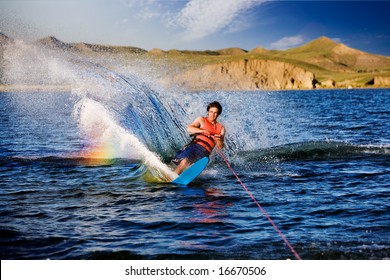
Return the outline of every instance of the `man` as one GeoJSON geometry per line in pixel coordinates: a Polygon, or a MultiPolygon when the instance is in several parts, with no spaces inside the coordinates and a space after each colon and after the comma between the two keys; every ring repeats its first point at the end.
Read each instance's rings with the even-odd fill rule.
{"type": "Polygon", "coordinates": [[[224,146],[224,140],[225,130],[224,126],[217,122],[217,119],[222,112],[222,107],[219,102],[215,101],[207,106],[208,117],[197,117],[187,128],[187,132],[194,136],[192,141],[181,150],[178,152],[172,161],[177,165],[175,173],[180,174],[193,163],[205,156],[209,156],[216,144],[221,150],[224,146]]]}

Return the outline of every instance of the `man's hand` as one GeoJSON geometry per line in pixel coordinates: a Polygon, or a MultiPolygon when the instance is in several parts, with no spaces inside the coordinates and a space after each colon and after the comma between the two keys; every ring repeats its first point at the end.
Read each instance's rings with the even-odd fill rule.
{"type": "Polygon", "coordinates": [[[224,137],[220,134],[217,134],[213,135],[214,139],[217,140],[222,140],[223,138],[224,137]]]}
{"type": "Polygon", "coordinates": [[[210,132],[208,130],[204,130],[203,129],[202,134],[208,137],[211,137],[212,136],[210,132]]]}

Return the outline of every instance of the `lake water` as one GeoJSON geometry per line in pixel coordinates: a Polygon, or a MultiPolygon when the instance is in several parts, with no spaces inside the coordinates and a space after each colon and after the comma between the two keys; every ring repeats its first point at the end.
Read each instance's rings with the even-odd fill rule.
{"type": "Polygon", "coordinates": [[[134,72],[113,62],[111,69],[73,55],[46,52],[18,42],[3,53],[7,61],[4,75],[10,83],[38,83],[49,80],[55,84],[71,84],[70,92],[0,92],[0,259],[281,259],[294,258],[294,254],[237,180],[218,153],[214,152],[206,170],[187,187],[167,183],[165,175],[170,172],[170,159],[178,149],[191,140],[184,129],[196,116],[205,115],[207,103],[217,100],[223,105],[223,112],[219,119],[227,129],[226,146],[223,152],[233,169],[302,259],[389,259],[390,252],[390,91],[386,89],[234,92],[214,91],[190,93],[178,89],[170,90],[163,89],[143,72],[147,66],[134,72]]]}
{"type": "Polygon", "coordinates": [[[284,259],[295,257],[266,218],[244,190],[216,152],[206,171],[187,187],[157,182],[148,166],[168,163],[175,150],[189,139],[183,129],[196,115],[204,114],[207,103],[216,99],[224,105],[224,111],[219,120],[227,127],[227,146],[224,152],[233,168],[303,259],[382,259],[390,257],[390,154],[390,90],[340,90],[261,92],[207,92],[174,94],[160,93],[145,87],[138,97],[128,93],[104,101],[71,93],[0,93],[0,122],[0,252],[2,259],[284,259]]]}

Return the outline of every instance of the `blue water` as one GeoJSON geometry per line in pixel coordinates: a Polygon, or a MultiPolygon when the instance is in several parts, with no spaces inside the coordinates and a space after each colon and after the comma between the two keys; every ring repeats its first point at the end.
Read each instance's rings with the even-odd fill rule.
{"type": "MultiPolygon", "coordinates": [[[[227,129],[225,154],[233,169],[276,224],[302,259],[388,259],[390,255],[390,91],[385,89],[233,92],[213,91],[191,93],[178,90],[169,91],[136,75],[109,70],[97,64],[66,61],[71,75],[61,70],[59,76],[72,85],[72,91],[65,92],[0,93],[0,259],[293,259],[294,255],[237,180],[218,154],[214,153],[205,172],[187,187],[160,182],[158,170],[170,167],[169,162],[175,151],[190,140],[184,129],[197,115],[204,115],[208,102],[218,100],[224,108],[219,120],[227,129]],[[70,71],[67,63],[74,63],[70,71]]],[[[10,77],[16,76],[17,70],[10,77]]]]}
{"type": "MultiPolygon", "coordinates": [[[[0,94],[0,197],[1,201],[0,222],[0,252],[2,259],[283,259],[294,257],[277,233],[238,183],[223,161],[215,153],[207,170],[188,187],[147,182],[143,175],[146,169],[141,160],[130,158],[113,158],[93,161],[71,155],[85,147],[87,139],[80,131],[79,120],[73,111],[79,99],[70,93],[4,93],[0,94]]],[[[389,197],[390,173],[389,138],[390,94],[388,90],[333,90],[329,91],[257,92],[209,92],[185,94],[179,104],[183,110],[193,102],[199,102],[202,108],[210,99],[218,98],[226,110],[219,120],[227,126],[229,140],[225,152],[231,165],[303,259],[381,259],[390,257],[389,197]]],[[[155,149],[163,157],[166,152],[155,149]]]]}

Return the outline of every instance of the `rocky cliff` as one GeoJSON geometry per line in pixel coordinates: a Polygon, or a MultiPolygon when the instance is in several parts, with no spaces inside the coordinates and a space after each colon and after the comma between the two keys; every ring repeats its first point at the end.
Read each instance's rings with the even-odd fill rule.
{"type": "Polygon", "coordinates": [[[213,56],[202,54],[186,57],[186,62],[190,65],[199,61],[201,65],[196,69],[186,69],[168,80],[172,84],[177,84],[191,90],[215,89],[232,90],[254,90],[261,89],[272,90],[295,89],[330,88],[383,87],[389,87],[390,71],[390,58],[383,56],[366,53],[333,41],[326,37],[321,37],[302,46],[283,51],[268,50],[258,47],[249,52],[238,48],[234,48],[216,51],[213,56]]]}
{"type": "Polygon", "coordinates": [[[376,77],[374,77],[373,82],[374,87],[378,87],[389,88],[390,86],[390,77],[386,77],[378,76],[376,77]]]}
{"type": "Polygon", "coordinates": [[[179,74],[169,79],[165,79],[164,83],[171,83],[179,85],[190,90],[196,90],[209,89],[216,90],[220,89],[225,90],[246,90],[269,89],[312,89],[315,81],[314,74],[294,65],[288,63],[275,61],[263,60],[252,60],[244,59],[244,60],[208,65],[202,67],[194,70],[189,70],[179,74]]]}

